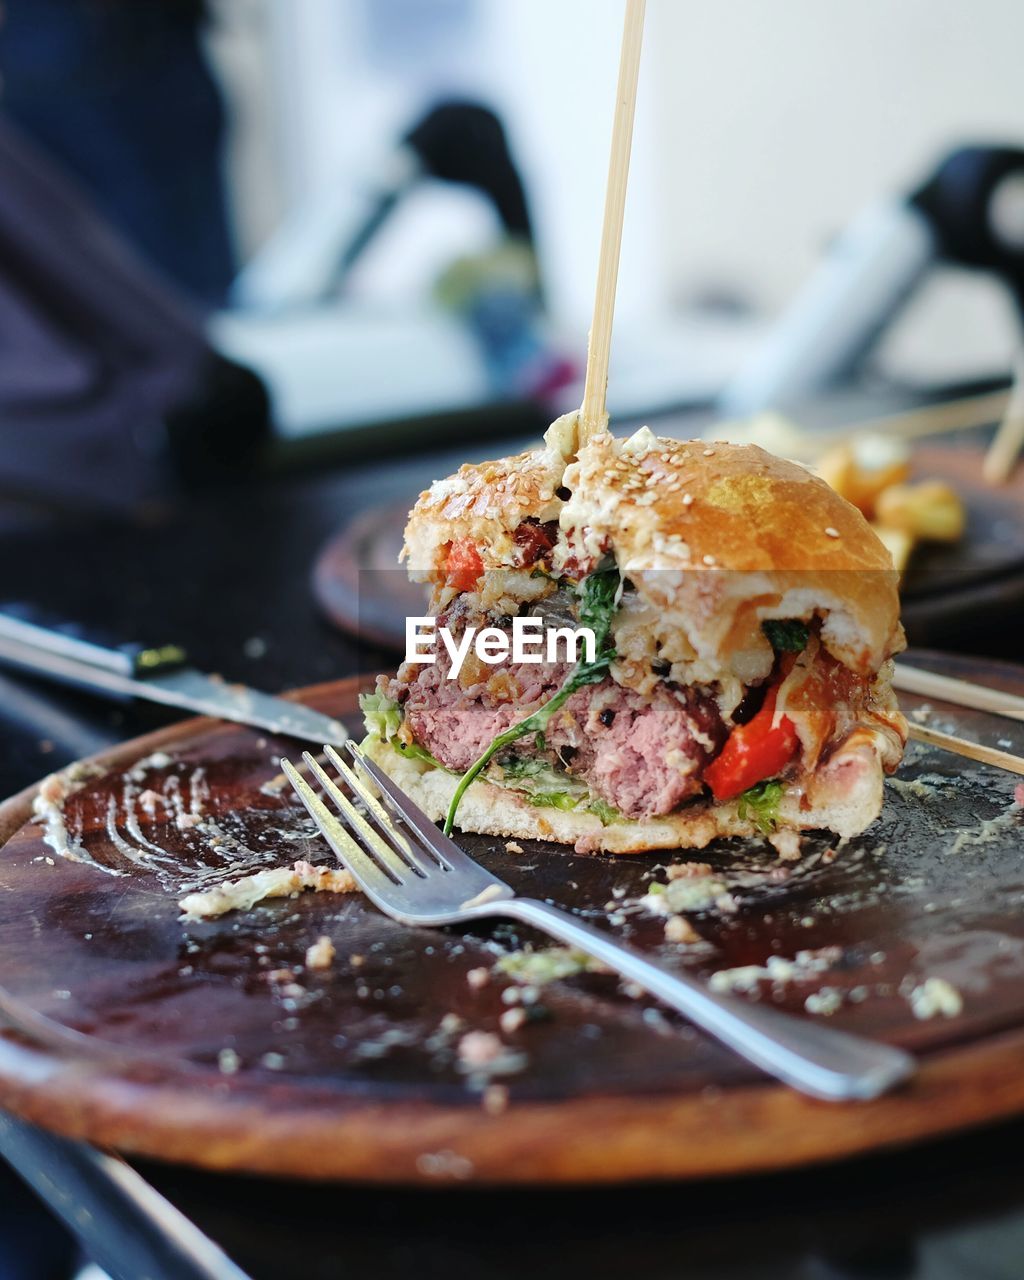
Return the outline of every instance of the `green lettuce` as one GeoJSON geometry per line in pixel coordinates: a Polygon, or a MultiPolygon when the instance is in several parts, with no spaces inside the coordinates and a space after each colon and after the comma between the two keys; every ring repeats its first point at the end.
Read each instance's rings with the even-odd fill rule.
{"type": "Polygon", "coordinates": [[[359,695],[359,703],[368,737],[387,743],[403,757],[419,760],[437,768],[444,768],[426,749],[415,743],[405,743],[396,736],[404,719],[399,704],[382,693],[374,692],[359,695]]]}
{"type": "Polygon", "coordinates": [[[564,811],[574,811],[581,802],[581,797],[568,792],[562,792],[536,792],[528,795],[529,802],[532,806],[540,808],[552,808],[564,811]]]}
{"type": "Polygon", "coordinates": [[[600,798],[595,798],[588,806],[588,810],[599,818],[603,826],[607,826],[617,821],[622,821],[621,812],[600,798]]]}
{"type": "Polygon", "coordinates": [[[359,703],[367,733],[383,742],[389,742],[395,737],[402,723],[402,712],[398,703],[379,692],[360,694],[359,703]]]}
{"type": "Polygon", "coordinates": [[[741,820],[750,819],[765,836],[774,832],[778,824],[779,808],[784,792],[783,783],[776,781],[763,781],[750,788],[738,798],[737,813],[741,820]]]}

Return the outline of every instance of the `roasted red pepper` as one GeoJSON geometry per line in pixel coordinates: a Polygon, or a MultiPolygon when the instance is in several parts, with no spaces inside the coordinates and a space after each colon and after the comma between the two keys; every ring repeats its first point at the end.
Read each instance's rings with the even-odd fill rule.
{"type": "Polygon", "coordinates": [[[798,750],[799,742],[794,723],[784,716],[773,726],[779,686],[775,685],[768,693],[761,709],[748,723],[735,726],[720,754],[705,771],[704,779],[718,802],[725,802],[735,798],[756,784],[776,776],[789,764],[798,750]]]}
{"type": "Polygon", "coordinates": [[[459,591],[470,591],[474,588],[484,571],[484,565],[475,545],[471,539],[466,538],[454,542],[450,549],[446,564],[446,580],[448,585],[459,591]]]}

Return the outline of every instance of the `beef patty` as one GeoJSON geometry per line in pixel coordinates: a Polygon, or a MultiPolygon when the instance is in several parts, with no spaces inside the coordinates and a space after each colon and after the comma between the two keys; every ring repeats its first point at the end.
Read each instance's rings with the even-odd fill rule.
{"type": "MultiPolygon", "coordinates": [[[[622,687],[609,678],[577,691],[553,717],[545,733],[545,757],[586,782],[594,794],[631,818],[665,815],[702,790],[702,770],[723,743],[726,732],[713,699],[697,690],[660,686],[649,699],[622,687]]],[[[451,663],[443,651],[435,664],[422,666],[410,683],[393,682],[388,694],[403,703],[406,721],[416,740],[447,768],[460,773],[469,768],[499,734],[537,710],[557,692],[571,669],[565,665],[508,663],[488,668],[478,681],[464,685],[447,678],[451,663]]],[[[520,755],[538,755],[533,739],[524,738],[511,750],[520,755]]]]}

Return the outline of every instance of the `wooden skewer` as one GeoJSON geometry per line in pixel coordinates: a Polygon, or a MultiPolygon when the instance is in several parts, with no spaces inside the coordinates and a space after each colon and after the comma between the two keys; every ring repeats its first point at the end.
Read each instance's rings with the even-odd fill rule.
{"type": "Polygon", "coordinates": [[[880,435],[907,441],[919,438],[986,426],[1003,418],[1009,405],[1010,393],[1007,389],[921,407],[898,414],[854,423],[818,432],[806,432],[804,442],[793,450],[793,456],[812,462],[834,446],[853,441],[865,435],[880,435]]]}
{"type": "Polygon", "coordinates": [[[908,440],[932,435],[984,426],[1000,419],[1006,410],[1009,400],[1009,391],[1002,390],[931,405],[846,428],[845,434],[867,432],[891,435],[908,440]]]}
{"type": "Polygon", "coordinates": [[[907,664],[897,663],[893,678],[893,686],[898,690],[1002,716],[1024,722],[1024,697],[1010,694],[989,687],[946,676],[907,664]]]}
{"type": "Polygon", "coordinates": [[[983,465],[983,477],[991,484],[1004,484],[1009,479],[1015,468],[1024,446],[1024,350],[1015,359],[1015,378],[1002,422],[986,454],[983,465]]]}
{"type": "Polygon", "coordinates": [[[1024,759],[1009,752],[984,746],[962,738],[912,723],[909,730],[909,735],[911,739],[952,752],[961,756],[998,767],[1018,775],[1024,776],[1024,759]]]}
{"type": "Polygon", "coordinates": [[[606,398],[611,341],[625,205],[632,141],[646,5],[646,0],[627,0],[620,67],[594,310],[589,344],[584,395],[579,424],[578,446],[582,447],[592,436],[608,430],[606,398]]]}

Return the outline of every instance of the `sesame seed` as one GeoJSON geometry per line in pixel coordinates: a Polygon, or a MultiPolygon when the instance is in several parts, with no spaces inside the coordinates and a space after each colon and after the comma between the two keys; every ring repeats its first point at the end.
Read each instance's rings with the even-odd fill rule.
{"type": "Polygon", "coordinates": [[[709,554],[705,554],[703,557],[703,562],[706,566],[711,567],[717,563],[715,557],[709,554]]]}
{"type": "Polygon", "coordinates": [[[839,531],[830,525],[824,529],[826,536],[837,540],[840,536],[839,531]]]}
{"type": "Polygon", "coordinates": [[[709,458],[715,456],[715,450],[711,449],[706,449],[702,452],[704,457],[709,458]]]}
{"type": "Polygon", "coordinates": [[[684,506],[688,507],[692,505],[694,500],[692,494],[686,493],[683,497],[682,501],[684,506]]]}

